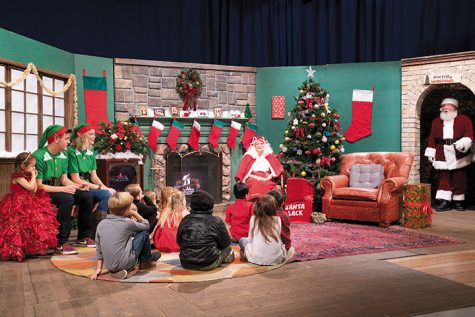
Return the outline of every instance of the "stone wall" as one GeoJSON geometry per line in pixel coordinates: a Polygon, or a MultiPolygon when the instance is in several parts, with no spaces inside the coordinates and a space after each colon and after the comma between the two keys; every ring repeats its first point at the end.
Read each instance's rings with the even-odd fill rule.
{"type": "Polygon", "coordinates": [[[172,104],[178,104],[181,110],[183,104],[175,90],[176,84],[176,78],[182,68],[191,68],[196,70],[200,73],[203,83],[202,93],[197,102],[197,109],[212,109],[219,106],[223,111],[230,110],[239,110],[244,114],[246,103],[250,104],[253,115],[253,121],[255,121],[256,89],[256,69],[252,67],[246,67],[200,64],[164,62],[126,59],[114,59],[115,104],[115,119],[120,120],[127,120],[129,116],[128,111],[138,105],[147,105],[151,107],[166,107],[172,104]]]}
{"type": "Polygon", "coordinates": [[[402,85],[401,90],[402,94],[401,98],[402,108],[402,128],[401,145],[402,151],[409,152],[414,154],[414,161],[409,180],[411,182],[419,182],[420,178],[420,116],[422,103],[429,92],[433,89],[435,85],[427,85],[425,81],[426,75],[461,74],[461,84],[465,86],[473,92],[475,92],[475,52],[458,53],[407,59],[402,60],[402,85]]]}

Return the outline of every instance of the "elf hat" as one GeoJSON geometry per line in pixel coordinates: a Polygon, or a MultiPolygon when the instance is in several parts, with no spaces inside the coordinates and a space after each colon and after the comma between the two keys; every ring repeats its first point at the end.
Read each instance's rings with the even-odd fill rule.
{"type": "Polygon", "coordinates": [[[83,134],[88,132],[89,131],[94,129],[93,127],[87,124],[78,124],[72,131],[72,133],[70,137],[70,141],[74,140],[79,134],[83,134]]]}
{"type": "Polygon", "coordinates": [[[263,142],[265,144],[269,142],[264,138],[266,137],[260,136],[254,136],[252,139],[252,143],[251,141],[250,145],[255,145],[255,143],[259,142],[263,142]]]}
{"type": "Polygon", "coordinates": [[[454,106],[456,108],[458,108],[458,101],[456,99],[450,98],[446,98],[441,102],[441,106],[442,106],[446,104],[450,104],[454,106]]]}
{"type": "Polygon", "coordinates": [[[54,137],[57,136],[59,137],[65,133],[69,133],[72,131],[60,125],[49,125],[45,130],[39,142],[39,148],[43,148],[47,141],[48,143],[49,144],[53,142],[54,142],[54,137]]]}

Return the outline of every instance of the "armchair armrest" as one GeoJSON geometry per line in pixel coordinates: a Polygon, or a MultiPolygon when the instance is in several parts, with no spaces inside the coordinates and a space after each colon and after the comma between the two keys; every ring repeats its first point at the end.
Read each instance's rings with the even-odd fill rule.
{"type": "Polygon", "coordinates": [[[403,177],[395,177],[391,178],[388,178],[384,180],[380,186],[379,196],[378,200],[382,203],[387,203],[391,197],[391,194],[394,193],[400,192],[405,184],[408,182],[407,178],[403,177]]]}
{"type": "Polygon", "coordinates": [[[327,194],[331,195],[336,188],[348,187],[349,185],[349,177],[345,175],[336,175],[334,176],[327,176],[323,177],[320,183],[325,192],[325,197],[327,194]]]}

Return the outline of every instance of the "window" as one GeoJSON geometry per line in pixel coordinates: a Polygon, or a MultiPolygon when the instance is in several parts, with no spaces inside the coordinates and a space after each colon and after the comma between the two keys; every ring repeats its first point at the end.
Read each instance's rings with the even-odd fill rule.
{"type": "MultiPolygon", "coordinates": [[[[35,151],[38,147],[38,143],[44,129],[51,124],[55,124],[66,125],[72,121],[72,112],[67,110],[68,96],[69,90],[64,94],[53,96],[43,89],[33,73],[30,73],[25,80],[11,87],[6,87],[0,84],[0,151],[7,151],[17,153],[24,151],[35,151]]],[[[14,63],[10,64],[0,61],[0,80],[8,82],[14,81],[20,77],[27,66],[14,63]]],[[[64,86],[67,79],[65,75],[62,79],[60,74],[56,74],[46,71],[39,71],[41,77],[45,86],[54,91],[60,91],[64,86]]]]}

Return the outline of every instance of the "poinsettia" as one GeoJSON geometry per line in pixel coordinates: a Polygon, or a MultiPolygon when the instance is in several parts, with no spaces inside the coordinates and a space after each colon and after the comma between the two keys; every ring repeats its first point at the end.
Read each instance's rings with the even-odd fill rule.
{"type": "Polygon", "coordinates": [[[139,127],[136,124],[125,121],[120,121],[112,124],[101,121],[98,129],[96,132],[96,138],[94,148],[100,154],[117,153],[129,151],[138,155],[140,154],[145,156],[148,154],[149,150],[146,138],[142,134],[139,127]]]}

